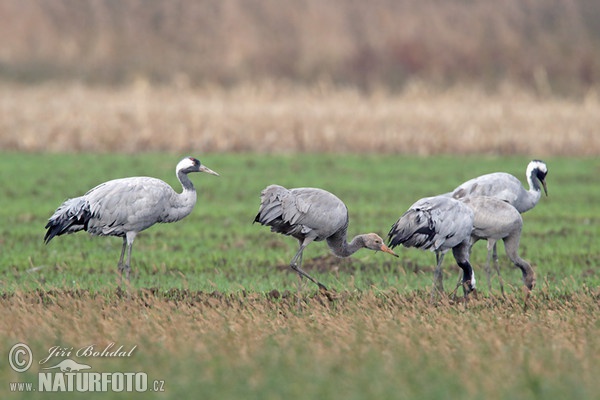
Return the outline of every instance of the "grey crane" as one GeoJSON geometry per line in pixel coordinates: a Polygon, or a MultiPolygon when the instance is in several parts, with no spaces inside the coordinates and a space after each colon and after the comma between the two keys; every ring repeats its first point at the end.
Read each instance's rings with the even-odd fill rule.
{"type": "Polygon", "coordinates": [[[184,189],[181,194],[176,193],[170,185],[163,181],[152,177],[132,177],[112,180],[101,184],[88,191],[85,195],[67,200],[60,206],[49,219],[45,227],[47,231],[44,238],[46,245],[56,236],[84,230],[95,236],[115,236],[123,238],[123,244],[118,266],[121,277],[124,271],[129,282],[132,245],[137,234],[157,223],[166,223],[178,221],[190,214],[197,200],[197,194],[188,174],[194,172],[204,172],[214,175],[219,175],[194,158],[188,157],[181,160],[176,167],[176,175],[184,189]],[[122,262],[127,248],[127,257],[125,263],[122,262]]]}
{"type": "Polygon", "coordinates": [[[340,199],[330,192],[317,188],[296,188],[288,189],[278,185],[269,185],[261,193],[261,201],[258,213],[253,221],[270,227],[272,232],[288,235],[297,239],[300,247],[290,262],[290,267],[299,274],[299,278],[303,276],[318,285],[320,289],[327,290],[325,286],[302,270],[302,257],[304,249],[313,241],[326,241],[333,254],[339,257],[349,257],[361,248],[365,248],[377,251],[382,251],[397,256],[394,252],[385,245],[382,238],[375,233],[361,234],[354,237],[349,244],[347,240],[347,232],[349,220],[347,207],[340,199]]]}
{"type": "Polygon", "coordinates": [[[528,165],[526,171],[526,175],[529,186],[529,191],[524,188],[518,178],[508,173],[499,172],[482,175],[465,182],[457,187],[452,193],[452,197],[457,199],[472,196],[485,196],[494,197],[504,201],[510,204],[517,209],[519,213],[523,213],[533,208],[540,200],[542,187],[547,197],[546,177],[548,172],[547,164],[540,160],[532,160],[528,165]]]}
{"type": "MultiPolygon", "coordinates": [[[[460,200],[473,209],[474,213],[474,220],[472,233],[471,247],[480,239],[487,239],[487,256],[486,271],[489,289],[491,290],[490,273],[490,263],[492,255],[492,250],[498,240],[503,240],[506,253],[509,258],[522,272],[524,285],[530,290],[535,286],[535,273],[530,264],[519,256],[519,245],[523,223],[521,215],[516,208],[505,202],[496,198],[484,196],[471,196],[460,200]]],[[[501,291],[504,296],[504,290],[500,274],[497,257],[494,257],[494,265],[500,281],[501,291]]]]}
{"type": "Polygon", "coordinates": [[[469,261],[469,254],[471,234],[473,228],[474,214],[473,210],[461,202],[450,197],[442,195],[423,198],[414,203],[393,225],[388,235],[389,245],[392,249],[401,244],[406,247],[411,247],[435,252],[437,265],[434,275],[434,285],[432,295],[437,291],[443,292],[442,273],[441,267],[446,252],[452,249],[455,260],[463,271],[463,288],[465,288],[465,295],[474,290],[476,281],[472,267],[469,261]]]}
{"type": "MultiPolygon", "coordinates": [[[[517,209],[519,213],[523,213],[533,208],[540,200],[542,187],[547,197],[546,177],[548,172],[547,164],[540,160],[531,160],[526,169],[526,175],[529,186],[529,191],[524,188],[518,178],[508,173],[500,172],[482,175],[465,182],[451,192],[452,197],[459,199],[471,196],[484,196],[495,197],[508,203],[517,209]]],[[[497,247],[495,242],[493,245],[493,258],[497,261],[497,247]]]]}

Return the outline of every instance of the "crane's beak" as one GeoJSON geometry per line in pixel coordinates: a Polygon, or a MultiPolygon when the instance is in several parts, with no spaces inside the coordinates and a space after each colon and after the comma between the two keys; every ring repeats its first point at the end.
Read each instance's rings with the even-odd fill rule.
{"type": "Polygon", "coordinates": [[[381,247],[381,251],[388,253],[396,257],[399,257],[396,253],[387,246],[384,244],[382,244],[381,247]]]}
{"type": "Polygon", "coordinates": [[[208,173],[212,175],[219,176],[219,174],[214,171],[203,165],[201,165],[199,169],[199,172],[203,172],[208,173]]]}
{"type": "Polygon", "coordinates": [[[548,196],[548,192],[547,189],[546,182],[545,178],[541,180],[542,185],[545,193],[546,195],[547,196],[548,196]]]}

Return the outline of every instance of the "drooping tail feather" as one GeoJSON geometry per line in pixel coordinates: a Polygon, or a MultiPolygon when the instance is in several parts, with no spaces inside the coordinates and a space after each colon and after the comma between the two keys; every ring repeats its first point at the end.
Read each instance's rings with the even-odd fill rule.
{"type": "Polygon", "coordinates": [[[91,216],[88,204],[84,197],[79,197],[66,200],[55,212],[49,219],[45,227],[47,230],[43,241],[47,244],[51,241],[53,237],[82,230],[87,230],[88,222],[91,216]]]}
{"type": "Polygon", "coordinates": [[[413,247],[423,249],[429,249],[434,243],[434,238],[436,234],[435,227],[430,214],[427,210],[415,209],[408,209],[392,227],[388,235],[389,247],[393,248],[401,244],[407,247],[413,247]]]}
{"type": "Polygon", "coordinates": [[[261,202],[259,211],[253,222],[258,222],[263,225],[270,227],[272,232],[275,232],[296,237],[302,233],[303,226],[293,224],[290,220],[285,218],[285,213],[286,201],[289,207],[291,192],[287,189],[278,185],[270,185],[261,192],[261,202]]]}

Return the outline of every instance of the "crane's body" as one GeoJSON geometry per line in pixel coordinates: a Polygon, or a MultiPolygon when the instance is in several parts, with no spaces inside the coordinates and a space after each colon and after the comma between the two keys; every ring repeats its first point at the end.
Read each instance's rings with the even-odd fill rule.
{"type": "MultiPolygon", "coordinates": [[[[541,197],[542,188],[548,196],[546,178],[548,171],[547,165],[542,160],[533,160],[528,163],[525,173],[529,187],[528,190],[523,187],[519,179],[509,173],[499,172],[482,175],[465,182],[457,187],[451,194],[452,198],[463,199],[468,197],[483,196],[496,198],[509,204],[515,208],[519,213],[527,212],[537,205],[541,197]]],[[[492,245],[493,258],[497,263],[497,246],[495,241],[492,245]]]]}
{"type": "MultiPolygon", "coordinates": [[[[518,210],[506,202],[492,197],[477,196],[460,199],[474,210],[474,224],[472,232],[471,247],[479,240],[487,240],[487,253],[486,271],[488,282],[488,286],[491,290],[490,275],[490,263],[492,256],[492,251],[497,241],[503,240],[507,255],[517,268],[521,270],[525,286],[531,290],[535,284],[535,273],[530,264],[519,256],[518,252],[523,223],[522,217],[518,210]]],[[[504,292],[498,264],[498,258],[494,254],[494,265],[500,281],[502,294],[504,292]]]]}
{"type": "Polygon", "coordinates": [[[388,233],[389,245],[392,249],[401,244],[406,247],[412,247],[424,250],[429,250],[435,253],[437,265],[434,277],[434,290],[443,291],[441,266],[446,252],[452,249],[454,257],[463,272],[463,282],[468,292],[475,288],[475,277],[469,261],[470,238],[473,226],[474,214],[471,208],[459,201],[447,196],[436,196],[421,199],[414,203],[397,221],[388,233]]]}
{"type": "Polygon", "coordinates": [[[123,246],[118,267],[121,273],[125,271],[129,280],[131,250],[136,234],[158,223],[178,222],[192,211],[197,199],[196,191],[187,174],[193,172],[204,172],[214,175],[219,175],[193,158],[185,158],[177,165],[176,174],[183,187],[182,193],[176,193],[171,186],[159,179],[148,177],[132,177],[112,180],[98,185],[82,196],[66,200],[49,219],[46,227],[47,231],[44,238],[45,243],[49,243],[54,237],[83,230],[95,236],[114,236],[123,238],[123,246]],[[123,265],[123,260],[126,248],[128,248],[127,261],[123,265]]]}
{"type": "Polygon", "coordinates": [[[528,165],[526,171],[526,175],[529,186],[529,190],[525,189],[518,178],[508,173],[500,172],[482,175],[465,182],[457,187],[452,193],[452,197],[457,199],[474,196],[485,196],[497,198],[510,204],[515,207],[521,214],[533,208],[540,200],[542,187],[547,196],[546,176],[548,172],[546,164],[540,160],[532,160],[528,165]]]}
{"type": "Polygon", "coordinates": [[[395,255],[383,242],[381,238],[375,233],[366,234],[355,236],[349,244],[346,240],[349,220],[347,207],[339,198],[327,191],[317,188],[298,188],[288,189],[278,185],[270,185],[261,192],[261,205],[254,221],[270,227],[273,232],[291,236],[297,239],[299,243],[299,249],[290,263],[290,267],[300,275],[305,277],[315,283],[322,289],[326,289],[324,285],[317,281],[301,269],[301,263],[303,251],[311,242],[326,240],[329,247],[336,256],[347,257],[362,248],[385,252],[395,255]]]}

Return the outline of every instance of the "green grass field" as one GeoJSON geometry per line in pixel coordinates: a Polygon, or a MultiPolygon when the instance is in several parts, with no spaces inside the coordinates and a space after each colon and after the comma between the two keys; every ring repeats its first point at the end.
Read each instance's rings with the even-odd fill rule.
{"type": "MultiPolygon", "coordinates": [[[[436,305],[428,303],[435,257],[431,252],[397,248],[398,258],[363,250],[344,260],[332,257],[324,243],[314,243],[304,252],[305,268],[336,293],[333,302],[317,294],[315,285],[304,284],[301,311],[294,298],[297,278],[286,266],[296,250],[296,241],[252,222],[258,208],[260,190],[273,182],[289,187],[312,186],[328,189],[344,200],[350,211],[350,235],[373,231],[385,237],[392,223],[418,198],[448,191],[475,175],[506,170],[523,180],[528,158],[317,155],[192,154],[222,176],[192,175],[200,199],[191,215],[178,223],[155,226],[137,236],[133,251],[131,288],[125,297],[118,291],[116,267],[121,239],[92,237],[83,232],[56,238],[48,245],[43,244],[45,221],[66,198],[77,196],[103,181],[124,176],[146,175],[161,178],[179,189],[173,170],[182,155],[164,154],[125,155],[4,153],[0,156],[2,203],[0,210],[0,282],[2,295],[0,339],[5,355],[15,342],[26,342],[38,355],[54,345],[78,347],[92,343],[138,344],[135,358],[120,360],[93,360],[94,367],[105,371],[138,370],[167,383],[161,398],[183,398],[191,393],[200,398],[452,398],[531,399],[594,398],[600,391],[597,376],[600,371],[599,269],[600,189],[596,183],[600,167],[599,159],[547,158],[549,195],[525,215],[520,254],[536,269],[537,281],[528,309],[523,308],[520,271],[511,267],[499,244],[502,273],[509,295],[503,300],[496,289],[489,294],[482,269],[486,255],[485,244],[478,243],[471,254],[481,295],[466,305],[445,300],[436,305]]],[[[0,394],[7,390],[7,382],[36,380],[39,367],[18,376],[3,362],[0,366],[0,394]]],[[[443,263],[447,290],[456,281],[458,270],[450,255],[443,263]]],[[[6,393],[2,398],[54,398],[49,393],[6,393]]]]}
{"type": "MultiPolygon", "coordinates": [[[[191,175],[200,198],[192,214],[178,223],[155,226],[139,235],[134,245],[132,266],[135,276],[132,282],[133,287],[187,288],[194,290],[217,290],[225,292],[294,289],[297,277],[285,268],[298,246],[293,238],[272,234],[268,228],[251,223],[258,209],[260,191],[269,184],[277,183],[287,187],[311,186],[324,188],[338,195],[347,204],[350,214],[349,235],[373,231],[385,236],[392,224],[413,202],[422,197],[447,192],[467,179],[484,173],[505,170],[522,179],[528,160],[523,158],[435,157],[320,155],[290,156],[240,155],[200,155],[201,161],[222,175],[218,177],[201,174],[191,175]]],[[[145,175],[161,178],[180,190],[173,168],[181,156],[173,155],[29,155],[7,153],[1,159],[4,204],[0,211],[3,223],[0,229],[2,290],[8,292],[20,289],[77,288],[100,290],[116,286],[116,265],[121,245],[121,239],[92,237],[84,232],[56,238],[47,246],[42,241],[46,220],[66,198],[80,195],[101,182],[118,177],[145,175]]],[[[525,214],[521,248],[522,256],[536,267],[539,284],[563,290],[575,290],[583,285],[596,286],[600,281],[598,272],[599,254],[596,249],[600,218],[599,189],[594,184],[600,165],[596,159],[547,159],[549,196],[543,197],[537,207],[525,214]]],[[[334,259],[324,243],[313,243],[306,252],[305,264],[308,269],[319,269],[320,278],[336,289],[396,288],[403,293],[428,286],[435,258],[432,253],[399,247],[399,259],[362,250],[349,260],[334,259]]],[[[478,265],[485,261],[485,243],[480,243],[474,248],[473,261],[478,265]]],[[[516,270],[505,268],[506,279],[517,287],[521,278],[516,270]]],[[[446,260],[446,271],[453,271],[453,262],[446,260]]],[[[505,267],[508,261],[500,248],[505,267]]]]}

